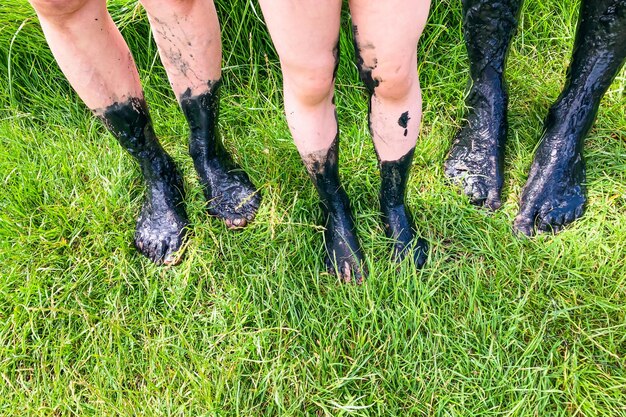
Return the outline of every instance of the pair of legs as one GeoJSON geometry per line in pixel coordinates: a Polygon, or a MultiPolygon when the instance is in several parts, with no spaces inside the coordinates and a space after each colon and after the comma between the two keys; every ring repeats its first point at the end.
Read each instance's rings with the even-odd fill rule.
{"type": "MultiPolygon", "coordinates": [[[[315,1],[311,0],[260,0],[266,22],[280,58],[283,76],[285,112],[291,133],[307,170],[319,194],[325,219],[325,241],[328,269],[345,280],[361,280],[365,272],[362,252],[356,235],[349,200],[339,180],[338,171],[339,132],[334,101],[334,80],[339,57],[338,46],[342,0],[315,1]]],[[[417,44],[427,19],[430,4],[429,0],[393,0],[382,2],[363,0],[350,0],[349,4],[354,27],[355,43],[360,74],[370,96],[369,124],[379,162],[381,177],[380,201],[386,233],[394,242],[394,257],[398,261],[411,252],[418,267],[426,260],[427,243],[417,237],[404,203],[405,192],[421,118],[421,95],[417,70],[417,44]]]]}
{"type": "MultiPolygon", "coordinates": [[[[585,205],[585,169],[583,157],[583,141],[594,121],[602,97],[626,60],[626,0],[582,0],[581,8],[574,49],[564,89],[550,109],[544,125],[544,133],[535,155],[527,182],[522,191],[519,211],[514,224],[515,230],[531,236],[536,230],[556,232],[582,215],[585,205]]],[[[446,175],[461,184],[473,203],[497,210],[501,204],[504,150],[507,133],[507,109],[508,99],[504,78],[505,61],[510,41],[515,30],[522,0],[463,0],[464,34],[470,62],[471,89],[467,99],[469,113],[463,126],[456,136],[445,166],[446,175]]]]}
{"type": "MultiPolygon", "coordinates": [[[[183,182],[174,162],[161,146],[155,136],[135,64],[128,47],[107,11],[106,0],[30,0],[39,17],[42,28],[54,56],[70,83],[84,102],[104,123],[127,151],[137,160],[145,180],[147,196],[138,219],[135,240],[136,249],[156,263],[173,263],[177,261],[188,223],[183,201],[183,182]]],[[[219,23],[213,2],[209,0],[141,0],[148,16],[168,78],[190,127],[189,150],[209,204],[209,213],[223,219],[229,227],[244,227],[254,216],[261,199],[245,173],[234,171],[225,152],[221,148],[217,130],[219,102],[218,92],[221,76],[221,44],[219,23]]]]}

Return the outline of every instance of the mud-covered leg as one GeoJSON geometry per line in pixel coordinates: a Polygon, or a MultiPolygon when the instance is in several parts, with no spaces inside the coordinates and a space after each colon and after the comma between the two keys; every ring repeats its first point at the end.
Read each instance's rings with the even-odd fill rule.
{"type": "Polygon", "coordinates": [[[155,137],[134,61],[128,47],[108,12],[105,0],[80,0],[68,1],[30,0],[38,15],[47,41],[60,67],[73,87],[85,103],[110,129],[124,148],[138,161],[145,179],[147,196],[137,223],[135,245],[141,253],[157,263],[175,263],[180,258],[179,253],[188,223],[183,204],[183,184],[172,160],[163,150],[155,137]]]}
{"type": "Polygon", "coordinates": [[[147,12],[157,45],[171,85],[190,126],[189,149],[207,200],[209,213],[224,220],[229,229],[243,227],[254,218],[261,200],[260,195],[244,171],[233,163],[229,155],[221,145],[217,125],[219,105],[218,89],[221,77],[221,50],[220,27],[213,0],[140,0],[147,12]]]}
{"type": "Polygon", "coordinates": [[[366,274],[362,251],[357,237],[353,218],[348,197],[339,180],[338,163],[339,141],[337,136],[328,149],[315,152],[303,156],[303,161],[320,197],[320,206],[324,216],[326,257],[325,261],[328,271],[333,274],[338,275],[346,282],[354,281],[360,283],[366,274]]]}
{"type": "Polygon", "coordinates": [[[271,36],[280,58],[282,71],[285,112],[290,131],[305,166],[318,192],[324,217],[325,262],[328,270],[343,280],[360,282],[365,275],[362,252],[358,241],[348,198],[339,180],[338,167],[338,128],[336,110],[334,102],[334,76],[339,57],[338,40],[342,0],[328,0],[321,2],[313,0],[259,0],[271,36]]]}
{"type": "Polygon", "coordinates": [[[350,7],[353,23],[357,63],[361,78],[369,93],[370,104],[368,117],[370,130],[378,159],[381,177],[380,204],[386,236],[392,241],[392,256],[397,263],[407,256],[412,256],[417,267],[422,267],[427,258],[427,242],[420,238],[405,202],[405,197],[415,146],[419,133],[422,114],[422,100],[417,67],[417,45],[428,16],[430,2],[422,0],[391,0],[383,2],[374,2],[367,0],[350,0],[350,7]]]}
{"type": "Polygon", "coordinates": [[[143,254],[156,263],[173,264],[179,262],[180,254],[176,252],[181,248],[188,223],[183,201],[183,182],[172,159],[162,148],[155,136],[146,104],[142,98],[131,98],[125,102],[117,103],[95,111],[96,115],[101,119],[118,140],[122,147],[130,153],[139,164],[145,181],[147,194],[137,222],[135,237],[135,246],[143,254]]]}
{"type": "Polygon", "coordinates": [[[504,77],[504,68],[510,42],[517,26],[517,19],[523,0],[463,0],[463,22],[464,36],[470,64],[471,88],[466,99],[468,114],[455,138],[445,165],[445,174],[462,187],[464,192],[473,204],[487,207],[494,210],[501,206],[501,193],[503,182],[503,170],[504,150],[507,133],[507,112],[508,98],[504,77]]]}
{"type": "Polygon", "coordinates": [[[584,139],[593,124],[602,97],[623,65],[626,58],[626,0],[584,0],[581,5],[580,18],[572,57],[564,90],[551,108],[545,122],[544,133],[533,160],[528,179],[522,191],[520,209],[514,224],[515,230],[528,235],[533,235],[536,226],[539,230],[557,232],[583,214],[586,202],[583,148],[584,139]]]}
{"type": "Polygon", "coordinates": [[[407,182],[410,172],[414,149],[396,161],[379,161],[381,177],[380,204],[387,237],[393,240],[393,255],[395,260],[399,261],[412,251],[414,260],[416,266],[422,267],[427,259],[428,245],[425,239],[416,236],[413,223],[405,205],[405,197],[407,182]]]}
{"type": "Polygon", "coordinates": [[[209,83],[208,92],[193,96],[188,91],[180,97],[180,105],[190,126],[189,151],[200,179],[208,205],[209,214],[223,219],[229,228],[240,228],[246,226],[248,222],[253,220],[260,204],[261,196],[250,180],[247,174],[234,163],[222,147],[217,130],[217,124],[219,112],[219,96],[218,92],[220,81],[209,83]]]}

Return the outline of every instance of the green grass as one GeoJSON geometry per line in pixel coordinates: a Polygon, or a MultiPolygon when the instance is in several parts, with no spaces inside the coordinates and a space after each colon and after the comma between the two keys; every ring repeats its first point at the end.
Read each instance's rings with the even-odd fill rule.
{"type": "Polygon", "coordinates": [[[493,215],[474,208],[443,178],[442,161],[462,115],[468,68],[460,28],[460,0],[433,2],[433,13],[420,47],[425,116],[408,197],[422,232],[432,245],[430,261],[422,271],[392,267],[377,210],[378,173],[366,123],[366,97],[354,64],[349,30],[343,30],[337,97],[342,136],[341,171],[356,212],[358,229],[372,273],[364,286],[342,285],[323,271],[322,240],[316,198],[290,138],[282,113],[278,62],[255,2],[218,0],[224,35],[224,80],[221,127],[228,148],[262,190],[264,200],[255,223],[240,233],[231,233],[204,212],[202,194],[186,151],[186,124],[171,93],[143,12],[131,1],[114,0],[108,3],[136,58],[160,139],[184,169],[193,234],[184,260],[177,268],[154,267],[130,245],[142,195],[138,169],[72,92],[46,46],[35,16],[24,0],[6,0],[0,6],[0,286],[0,416],[258,416],[287,415],[337,416],[626,415],[626,74],[623,70],[606,96],[587,144],[589,207],[585,217],[559,235],[520,241],[511,234],[511,223],[546,111],[561,89],[573,42],[578,2],[529,1],[509,59],[510,123],[504,207],[493,215]]]}

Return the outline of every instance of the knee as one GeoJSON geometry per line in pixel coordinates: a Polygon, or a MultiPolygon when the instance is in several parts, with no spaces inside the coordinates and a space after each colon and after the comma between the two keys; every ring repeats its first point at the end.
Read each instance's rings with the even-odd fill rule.
{"type": "Polygon", "coordinates": [[[60,19],[70,17],[79,11],[87,4],[89,0],[29,0],[32,6],[40,16],[51,18],[60,19]]]}
{"type": "Polygon", "coordinates": [[[312,106],[319,104],[328,99],[333,93],[334,86],[333,67],[328,68],[311,68],[304,70],[294,71],[284,70],[285,90],[292,94],[301,104],[312,106]]]}
{"type": "Polygon", "coordinates": [[[379,98],[390,100],[400,100],[405,98],[412,93],[413,89],[418,87],[417,67],[413,65],[403,64],[390,62],[379,66],[373,71],[372,75],[376,83],[373,93],[379,98]]]}

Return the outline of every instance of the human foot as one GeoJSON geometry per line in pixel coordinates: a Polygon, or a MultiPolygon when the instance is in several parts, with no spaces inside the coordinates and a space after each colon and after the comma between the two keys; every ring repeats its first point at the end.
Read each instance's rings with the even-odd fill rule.
{"type": "Polygon", "coordinates": [[[349,206],[337,205],[334,209],[329,210],[322,204],[325,220],[324,240],[326,252],[325,257],[325,263],[327,270],[330,274],[338,276],[343,282],[352,282],[361,283],[366,274],[364,267],[364,260],[361,248],[356,233],[352,214],[349,206]]]}
{"type": "Polygon", "coordinates": [[[223,220],[229,229],[243,228],[254,219],[261,201],[261,195],[251,182],[245,172],[231,163],[225,162],[216,157],[205,161],[194,160],[195,166],[199,176],[208,205],[207,209],[209,214],[223,220]]]}
{"type": "Polygon", "coordinates": [[[135,246],[142,254],[158,264],[176,264],[182,259],[179,251],[183,245],[188,223],[187,215],[184,208],[183,195],[183,184],[180,176],[171,158],[167,157],[161,161],[152,163],[161,165],[158,170],[158,174],[146,179],[147,187],[147,195],[137,222],[135,237],[135,246]]]}
{"type": "Polygon", "coordinates": [[[397,161],[379,161],[379,167],[381,178],[380,201],[383,222],[386,235],[393,243],[392,255],[395,262],[401,262],[411,251],[416,266],[420,268],[425,264],[427,257],[428,245],[426,241],[416,235],[412,221],[404,203],[408,178],[414,153],[414,148],[397,161]]]}
{"type": "Polygon", "coordinates": [[[395,207],[381,207],[382,213],[382,217],[386,235],[393,243],[392,255],[395,262],[399,263],[408,255],[412,252],[414,262],[418,268],[422,268],[427,259],[428,248],[428,244],[426,240],[416,235],[409,216],[404,205],[400,205],[395,207]]]}
{"type": "Polygon", "coordinates": [[[455,137],[450,153],[445,162],[445,174],[455,183],[462,186],[464,194],[468,196],[472,204],[495,210],[501,206],[501,193],[503,182],[503,172],[504,150],[507,132],[507,96],[503,83],[502,77],[494,71],[490,74],[487,70],[485,75],[473,85],[467,100],[469,111],[468,115],[461,128],[455,137]]]}
{"type": "Polygon", "coordinates": [[[546,132],[536,153],[531,167],[528,179],[522,191],[520,202],[520,210],[514,222],[514,230],[529,236],[535,234],[535,229],[546,232],[550,231],[556,233],[582,215],[586,204],[585,173],[585,166],[582,151],[582,140],[574,134],[553,129],[546,132]]]}
{"type": "Polygon", "coordinates": [[[219,115],[219,96],[218,92],[221,81],[208,81],[208,92],[191,97],[190,89],[180,97],[180,105],[190,126],[189,152],[192,158],[207,200],[209,214],[223,220],[228,228],[234,229],[244,227],[253,220],[259,207],[261,199],[260,194],[244,171],[233,163],[226,151],[222,147],[218,137],[217,122],[219,115]]]}
{"type": "Polygon", "coordinates": [[[135,245],[139,252],[158,264],[173,264],[178,262],[181,256],[178,252],[182,247],[188,221],[183,202],[183,186],[181,178],[171,157],[163,150],[154,133],[147,106],[143,98],[133,97],[122,103],[115,103],[105,108],[94,111],[116,138],[122,147],[132,155],[139,164],[146,184],[147,196],[138,219],[135,236],[135,245]]]}

